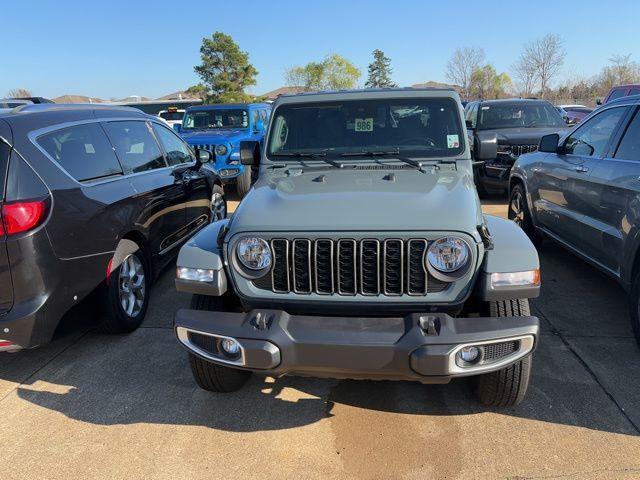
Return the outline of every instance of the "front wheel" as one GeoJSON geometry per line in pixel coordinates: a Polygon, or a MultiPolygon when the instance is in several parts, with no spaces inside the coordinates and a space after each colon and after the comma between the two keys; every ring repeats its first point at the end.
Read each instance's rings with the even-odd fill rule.
{"type": "MultiPolygon", "coordinates": [[[[528,387],[532,364],[532,357],[530,355],[501,370],[480,375],[476,377],[476,394],[480,402],[486,406],[499,407],[511,407],[519,405],[525,396],[528,387]]],[[[517,300],[509,300],[488,302],[490,316],[497,317],[526,316],[530,314],[529,302],[526,298],[517,300]]]]}
{"type": "MultiPolygon", "coordinates": [[[[249,379],[252,375],[250,371],[236,369],[216,364],[203,359],[189,352],[189,361],[192,373],[195,380],[199,387],[205,390],[213,392],[231,392],[239,390],[249,379]]],[[[218,297],[201,295],[193,295],[191,302],[191,309],[210,311],[233,311],[236,307],[234,298],[228,295],[218,297]]]]}
{"type": "Polygon", "coordinates": [[[252,172],[250,166],[244,166],[243,173],[237,177],[236,182],[236,190],[239,197],[241,200],[245,196],[251,187],[252,179],[252,172]]]}
{"type": "Polygon", "coordinates": [[[640,347],[640,273],[636,278],[633,284],[631,291],[629,295],[629,301],[630,317],[632,325],[633,332],[635,336],[637,342],[640,347]]]}
{"type": "Polygon", "coordinates": [[[524,187],[518,183],[512,188],[509,199],[508,210],[508,218],[520,226],[530,239],[534,245],[539,246],[542,244],[543,238],[539,232],[535,228],[530,210],[529,210],[524,187]]]}

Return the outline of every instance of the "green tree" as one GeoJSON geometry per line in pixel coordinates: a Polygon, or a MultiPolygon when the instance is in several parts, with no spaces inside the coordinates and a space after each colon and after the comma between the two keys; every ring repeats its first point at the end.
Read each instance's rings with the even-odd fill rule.
{"type": "Polygon", "coordinates": [[[471,75],[470,88],[470,92],[473,97],[483,99],[493,99],[507,96],[507,90],[511,87],[512,83],[511,79],[508,74],[504,73],[498,74],[493,66],[488,64],[475,70],[471,75]]]}
{"type": "Polygon", "coordinates": [[[208,100],[209,93],[208,88],[201,84],[197,84],[188,88],[185,92],[191,98],[198,98],[204,101],[208,100]]]}
{"type": "Polygon", "coordinates": [[[215,32],[211,38],[203,38],[200,50],[202,63],[194,68],[196,72],[200,77],[209,97],[209,101],[221,103],[250,101],[251,96],[245,93],[245,88],[256,84],[257,70],[250,64],[248,53],[241,50],[239,46],[233,41],[232,37],[221,32],[215,32]]]}
{"type": "Polygon", "coordinates": [[[291,86],[300,86],[309,91],[345,89],[355,87],[361,75],[361,71],[345,58],[337,54],[330,54],[322,62],[310,62],[303,66],[296,66],[290,69],[286,72],[285,77],[287,84],[291,86]]]}
{"type": "Polygon", "coordinates": [[[368,77],[364,87],[369,88],[373,88],[396,87],[397,85],[391,79],[392,70],[390,66],[390,59],[385,56],[384,52],[376,48],[373,52],[374,61],[368,65],[368,77]]]}

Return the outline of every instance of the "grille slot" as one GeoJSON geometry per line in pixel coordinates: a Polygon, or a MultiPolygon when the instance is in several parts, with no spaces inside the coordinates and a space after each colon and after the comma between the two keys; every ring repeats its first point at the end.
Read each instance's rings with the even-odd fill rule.
{"type": "Polygon", "coordinates": [[[423,295],[427,293],[427,273],[424,264],[424,257],[427,246],[427,241],[420,239],[408,241],[407,267],[408,273],[408,284],[407,293],[410,295],[423,295]]]}
{"type": "Polygon", "coordinates": [[[424,239],[412,239],[408,240],[396,239],[365,239],[361,240],[347,239],[334,240],[330,239],[300,239],[290,240],[277,238],[270,241],[273,254],[274,264],[270,275],[262,279],[253,280],[253,285],[260,289],[270,290],[276,293],[317,294],[327,295],[336,294],[348,296],[361,295],[374,295],[396,296],[407,295],[420,296],[445,290],[451,284],[439,280],[428,274],[424,264],[425,252],[429,243],[424,239]]]}
{"type": "Polygon", "coordinates": [[[334,291],[334,276],[333,253],[333,241],[321,239],[315,242],[315,289],[317,293],[326,294],[332,294],[334,291]]]}
{"type": "Polygon", "coordinates": [[[387,295],[400,295],[403,293],[404,273],[403,244],[402,240],[395,240],[391,239],[384,241],[383,253],[384,279],[384,293],[387,295]]]}
{"type": "Polygon", "coordinates": [[[338,240],[338,247],[337,263],[338,273],[338,293],[346,295],[355,295],[357,292],[356,277],[357,276],[356,255],[357,245],[355,240],[338,240]]]}
{"type": "Polygon", "coordinates": [[[289,277],[289,270],[288,266],[289,262],[288,241],[284,239],[275,239],[271,241],[271,246],[274,257],[274,264],[272,270],[272,287],[274,292],[287,292],[290,290],[289,277]]]}
{"type": "Polygon", "coordinates": [[[311,284],[311,241],[306,239],[297,239],[293,241],[293,284],[295,293],[311,293],[312,289],[311,284]]]}

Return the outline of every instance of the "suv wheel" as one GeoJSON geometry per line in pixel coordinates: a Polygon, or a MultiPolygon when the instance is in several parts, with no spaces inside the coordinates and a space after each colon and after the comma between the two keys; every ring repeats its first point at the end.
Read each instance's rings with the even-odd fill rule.
{"type": "MultiPolygon", "coordinates": [[[[476,376],[477,385],[476,394],[482,404],[495,407],[511,407],[520,404],[524,397],[528,387],[532,364],[532,357],[530,355],[501,370],[476,376]]],[[[488,302],[490,316],[498,317],[525,316],[530,315],[529,304],[527,299],[488,302]]]]}
{"type": "Polygon", "coordinates": [[[540,233],[536,231],[526,199],[526,195],[524,187],[520,184],[516,184],[512,189],[509,199],[508,208],[508,218],[520,226],[530,239],[534,245],[539,246],[541,245],[543,239],[540,233]]]}
{"type": "Polygon", "coordinates": [[[236,178],[236,189],[238,196],[242,199],[247,193],[251,187],[252,179],[252,172],[250,166],[245,166],[242,174],[236,178]]]}
{"type": "Polygon", "coordinates": [[[212,191],[210,206],[211,213],[210,220],[212,223],[226,218],[227,214],[227,205],[226,201],[224,197],[224,192],[222,187],[218,185],[214,185],[212,191]]]}
{"type": "Polygon", "coordinates": [[[151,282],[149,264],[145,254],[139,248],[137,251],[128,255],[118,267],[112,271],[107,285],[105,317],[100,327],[101,330],[107,333],[128,333],[138,328],[144,320],[149,301],[149,291],[151,282]]]}
{"type": "MultiPolygon", "coordinates": [[[[195,354],[189,353],[189,360],[192,373],[199,387],[205,390],[213,392],[231,392],[239,390],[248,380],[252,375],[250,371],[236,369],[212,363],[199,357],[195,354]]],[[[193,295],[191,303],[191,308],[196,310],[219,311],[228,311],[233,307],[232,302],[232,298],[228,296],[217,297],[200,295],[193,295]]]]}
{"type": "Polygon", "coordinates": [[[637,342],[640,347],[640,273],[636,278],[633,284],[629,297],[630,318],[632,323],[633,332],[635,336],[637,342]]]}

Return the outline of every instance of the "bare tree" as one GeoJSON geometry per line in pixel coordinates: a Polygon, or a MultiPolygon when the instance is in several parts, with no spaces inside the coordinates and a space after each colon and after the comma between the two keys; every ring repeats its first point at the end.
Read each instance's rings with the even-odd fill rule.
{"type": "Polygon", "coordinates": [[[18,89],[13,89],[8,92],[7,95],[8,98],[22,98],[31,97],[33,96],[29,90],[22,88],[16,88],[18,89]]]}
{"type": "Polygon", "coordinates": [[[523,54],[521,54],[520,58],[512,68],[513,75],[515,82],[516,89],[519,95],[523,97],[529,97],[533,95],[538,85],[538,79],[537,70],[530,58],[528,58],[523,54]]]}
{"type": "Polygon", "coordinates": [[[559,72],[563,64],[566,55],[561,37],[557,34],[549,34],[539,39],[529,42],[525,47],[520,59],[535,69],[541,92],[542,97],[548,89],[550,83],[559,72]]]}
{"type": "Polygon", "coordinates": [[[469,98],[471,83],[471,79],[474,72],[480,68],[485,58],[485,53],[481,48],[475,47],[465,47],[467,48],[457,49],[449,60],[446,67],[446,76],[448,80],[460,86],[465,99],[469,98]]]}

